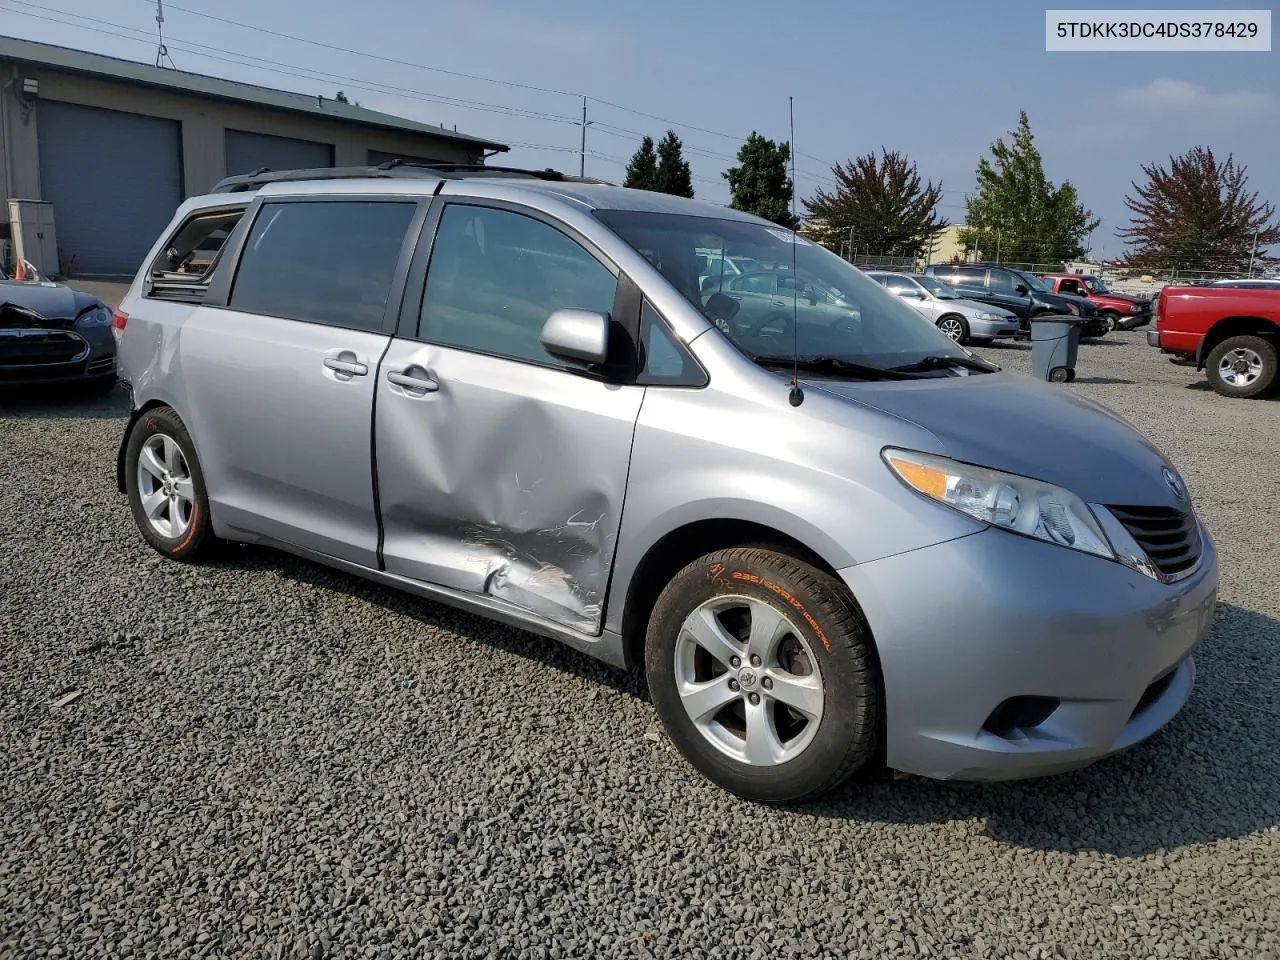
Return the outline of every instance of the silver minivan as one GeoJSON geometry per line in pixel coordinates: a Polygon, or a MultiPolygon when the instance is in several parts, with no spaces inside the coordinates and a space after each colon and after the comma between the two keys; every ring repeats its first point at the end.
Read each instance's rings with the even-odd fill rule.
{"type": "Polygon", "coordinates": [[[970,354],[852,265],[786,229],[719,205],[555,175],[402,167],[298,172],[233,179],[181,206],[134,280],[113,322],[133,410],[118,454],[117,479],[145,541],[172,560],[195,561],[226,542],[263,544],[553,638],[620,668],[642,668],[660,721],[691,765],[728,791],[767,802],[819,796],[870,763],[933,778],[1010,779],[1073,769],[1138,743],[1167,725],[1191,695],[1194,648],[1208,630],[1219,580],[1214,548],[1172,463],[1118,416],[1064,388],[1008,373],[970,354]],[[818,283],[843,305],[838,311],[790,283],[791,304],[763,313],[698,282],[707,249],[818,283]]]}

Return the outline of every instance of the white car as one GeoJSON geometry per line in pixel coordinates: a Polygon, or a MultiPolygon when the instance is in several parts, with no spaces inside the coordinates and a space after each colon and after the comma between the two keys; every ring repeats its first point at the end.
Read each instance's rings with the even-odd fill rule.
{"type": "Polygon", "coordinates": [[[922,275],[869,270],[868,275],[931,321],[951,339],[961,344],[990,342],[995,339],[1014,337],[1019,333],[1019,321],[1015,314],[997,307],[964,298],[949,285],[933,277],[922,275]]]}

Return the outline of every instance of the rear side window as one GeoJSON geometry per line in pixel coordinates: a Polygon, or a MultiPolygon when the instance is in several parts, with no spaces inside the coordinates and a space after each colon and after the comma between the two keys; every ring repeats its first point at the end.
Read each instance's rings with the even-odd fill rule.
{"type": "Polygon", "coordinates": [[[212,211],[203,211],[188,218],[170,237],[151,266],[148,275],[149,284],[146,297],[196,303],[203,302],[212,275],[220,260],[226,241],[243,216],[244,207],[212,211]]]}
{"type": "Polygon", "coordinates": [[[948,282],[970,286],[983,286],[986,271],[982,268],[969,268],[957,268],[952,275],[945,278],[948,282]]]}
{"type": "Polygon", "coordinates": [[[414,202],[326,201],[264,204],[254,222],[243,251],[228,305],[232,310],[382,333],[395,271],[417,206],[414,202]]]}

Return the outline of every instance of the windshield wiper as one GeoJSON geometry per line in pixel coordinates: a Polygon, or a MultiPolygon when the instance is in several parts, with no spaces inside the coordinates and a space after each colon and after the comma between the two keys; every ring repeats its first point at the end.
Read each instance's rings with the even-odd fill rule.
{"type": "Polygon", "coordinates": [[[889,368],[892,372],[922,372],[949,367],[961,367],[972,371],[986,373],[1000,371],[1000,367],[983,360],[962,356],[947,356],[929,355],[911,363],[900,365],[889,368]]]}
{"type": "Polygon", "coordinates": [[[821,375],[854,377],[866,380],[899,379],[912,379],[907,371],[892,370],[858,363],[828,356],[804,356],[798,357],[765,355],[753,357],[754,362],[764,367],[782,369],[797,369],[821,375]]]}

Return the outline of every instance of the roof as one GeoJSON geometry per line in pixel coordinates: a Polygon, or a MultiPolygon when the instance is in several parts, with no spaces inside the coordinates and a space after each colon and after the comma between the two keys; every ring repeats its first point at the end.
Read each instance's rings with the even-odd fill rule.
{"type": "Polygon", "coordinates": [[[505,152],[509,149],[507,145],[429,124],[375,111],[349,103],[155,66],[149,64],[0,35],[0,58],[92,77],[271,109],[406,133],[431,136],[480,148],[505,152]]]}

